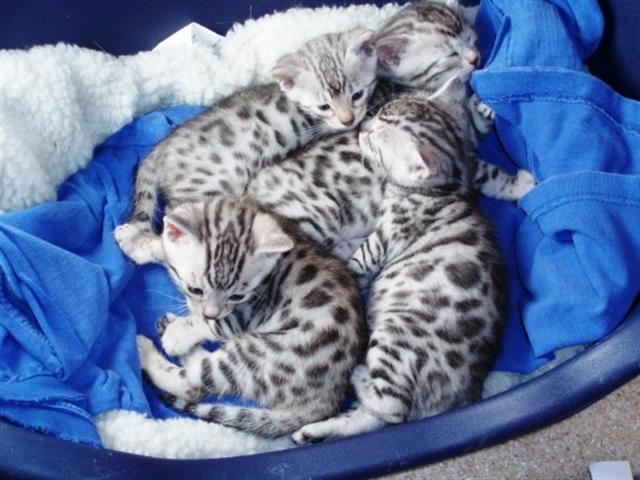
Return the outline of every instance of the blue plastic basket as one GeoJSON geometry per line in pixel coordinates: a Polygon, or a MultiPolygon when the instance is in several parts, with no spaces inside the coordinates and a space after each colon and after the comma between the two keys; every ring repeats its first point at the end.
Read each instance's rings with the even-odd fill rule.
{"type": "MultiPolygon", "coordinates": [[[[640,373],[640,300],[615,332],[564,364],[534,380],[479,403],[420,421],[403,424],[368,434],[286,451],[224,459],[179,461],[149,458],[76,444],[40,434],[0,421],[0,477],[7,478],[87,479],[94,478],[263,478],[357,478],[404,469],[454,456],[506,440],[559,421],[588,406],[640,373]]],[[[185,24],[194,21],[223,34],[233,22],[298,5],[343,4],[348,2],[313,0],[254,0],[250,2],[230,2],[223,0],[104,0],[99,3],[80,0],[4,0],[0,5],[0,48],[15,48],[64,41],[121,55],[148,49],[185,24]]],[[[624,95],[640,99],[640,72],[635,61],[637,26],[640,22],[640,4],[635,0],[602,0],[602,6],[607,24],[602,45],[591,60],[591,69],[624,95]]],[[[366,3],[356,0],[347,3],[366,3]]]]}

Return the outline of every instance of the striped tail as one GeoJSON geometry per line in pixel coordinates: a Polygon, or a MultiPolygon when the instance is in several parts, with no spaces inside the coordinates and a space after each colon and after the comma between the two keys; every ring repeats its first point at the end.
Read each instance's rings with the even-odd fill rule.
{"type": "Polygon", "coordinates": [[[154,149],[143,161],[138,170],[136,177],[135,188],[134,209],[131,221],[142,232],[152,232],[152,224],[158,200],[158,187],[157,183],[158,165],[158,156],[157,149],[154,149]]]}
{"type": "Polygon", "coordinates": [[[305,415],[293,413],[289,411],[246,407],[209,403],[189,403],[183,400],[164,397],[170,406],[176,409],[205,420],[259,435],[265,437],[278,437],[289,434],[311,421],[305,415]]]}

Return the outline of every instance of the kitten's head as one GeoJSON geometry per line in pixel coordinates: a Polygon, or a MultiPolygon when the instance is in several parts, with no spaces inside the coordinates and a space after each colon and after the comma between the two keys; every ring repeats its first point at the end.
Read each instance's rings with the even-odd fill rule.
{"type": "Polygon", "coordinates": [[[466,164],[469,152],[473,147],[468,133],[471,127],[469,112],[467,108],[467,84],[457,77],[450,80],[434,94],[418,93],[402,96],[384,105],[373,118],[364,122],[361,126],[359,140],[362,151],[388,178],[391,182],[406,187],[427,187],[456,184],[462,186],[466,185],[467,179],[466,164]]]}
{"type": "Polygon", "coordinates": [[[205,203],[182,204],[165,216],[162,237],[167,267],[175,282],[185,295],[191,312],[208,320],[223,318],[231,312],[235,305],[249,300],[257,286],[272,272],[280,256],[293,248],[294,242],[282,229],[274,217],[260,211],[252,205],[238,198],[219,196],[205,203]]]}
{"type": "Polygon", "coordinates": [[[377,64],[376,52],[371,42],[373,31],[357,28],[343,33],[322,35],[307,42],[295,52],[281,57],[271,71],[283,91],[304,110],[314,117],[323,119],[329,128],[336,131],[351,129],[358,125],[366,113],[367,100],[375,88],[377,64]]]}
{"type": "Polygon", "coordinates": [[[379,75],[400,84],[433,92],[439,89],[450,78],[454,75],[466,80],[479,62],[479,55],[476,45],[476,34],[470,22],[466,17],[467,12],[454,0],[431,0],[412,3],[404,7],[383,26],[376,35],[375,43],[379,64],[379,75]]]}

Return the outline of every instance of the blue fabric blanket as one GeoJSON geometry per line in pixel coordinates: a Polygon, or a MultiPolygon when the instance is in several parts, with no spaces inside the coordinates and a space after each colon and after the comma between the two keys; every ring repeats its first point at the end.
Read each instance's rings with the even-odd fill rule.
{"type": "MultiPolygon", "coordinates": [[[[593,51],[602,33],[602,21],[596,0],[484,0],[478,21],[486,67],[472,77],[475,90],[498,114],[497,133],[482,144],[482,155],[510,170],[517,166],[531,169],[541,184],[517,205],[484,198],[483,207],[493,221],[511,273],[511,309],[502,349],[495,368],[527,372],[547,361],[555,348],[599,340],[620,322],[640,288],[640,104],[622,98],[585,72],[581,62],[593,51]]],[[[155,320],[178,305],[180,296],[160,266],[137,268],[123,257],[113,239],[112,228],[126,220],[131,205],[133,178],[138,163],[173,127],[202,111],[200,107],[179,107],[147,115],[121,130],[96,150],[92,165],[70,178],[59,191],[59,201],[0,217],[0,417],[74,441],[100,445],[92,416],[113,408],[133,409],[163,418],[176,414],[160,405],[154,392],[142,384],[135,346],[136,332],[155,337],[155,320]]]]}

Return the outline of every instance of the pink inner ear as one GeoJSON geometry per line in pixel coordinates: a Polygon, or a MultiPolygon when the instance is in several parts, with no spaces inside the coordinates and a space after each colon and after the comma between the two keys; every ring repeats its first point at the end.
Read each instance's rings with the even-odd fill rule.
{"type": "Polygon", "coordinates": [[[379,41],[376,45],[377,54],[379,59],[385,63],[392,65],[398,65],[408,43],[407,39],[402,37],[392,37],[379,41]]]}
{"type": "Polygon", "coordinates": [[[275,75],[283,89],[288,90],[290,90],[294,85],[294,77],[283,74],[282,74],[275,75]]]}
{"type": "Polygon", "coordinates": [[[414,174],[419,179],[425,179],[428,177],[428,173],[427,168],[423,165],[417,164],[413,164],[409,166],[409,171],[414,174]]]}
{"type": "Polygon", "coordinates": [[[360,46],[358,50],[358,51],[363,53],[367,56],[371,56],[374,52],[374,48],[370,40],[365,40],[360,46]]]}
{"type": "Polygon", "coordinates": [[[171,241],[175,241],[177,240],[184,235],[185,232],[174,224],[168,222],[165,226],[167,233],[168,236],[171,241]]]}

